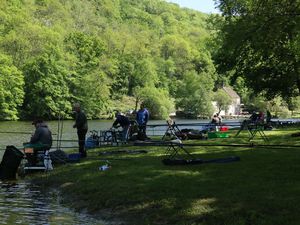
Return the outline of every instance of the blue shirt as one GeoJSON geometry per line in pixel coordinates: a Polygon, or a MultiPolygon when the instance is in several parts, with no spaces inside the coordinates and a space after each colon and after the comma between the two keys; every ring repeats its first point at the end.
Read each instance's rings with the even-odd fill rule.
{"type": "Polygon", "coordinates": [[[147,121],[148,123],[149,117],[149,113],[147,109],[145,107],[144,109],[140,109],[137,113],[136,118],[138,124],[141,125],[146,125],[147,121]]]}

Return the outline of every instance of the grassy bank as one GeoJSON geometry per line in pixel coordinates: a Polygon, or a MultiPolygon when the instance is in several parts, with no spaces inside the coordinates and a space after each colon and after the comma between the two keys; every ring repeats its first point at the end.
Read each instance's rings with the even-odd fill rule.
{"type": "MultiPolygon", "coordinates": [[[[229,156],[238,156],[242,159],[238,162],[226,163],[211,163],[195,165],[175,166],[164,166],[161,161],[164,156],[166,147],[133,147],[125,146],[117,148],[105,148],[89,150],[88,158],[76,164],[69,164],[55,168],[50,174],[42,175],[42,183],[46,186],[58,186],[62,192],[63,202],[78,210],[86,210],[91,213],[101,215],[105,220],[119,219],[128,224],[165,224],[242,225],[246,224],[253,225],[300,224],[299,208],[300,204],[300,149],[287,147],[283,148],[273,147],[221,147],[217,146],[205,147],[187,147],[187,149],[199,158],[206,159],[221,158],[229,156]],[[100,151],[121,150],[148,150],[148,154],[139,154],[99,155],[100,151]],[[99,171],[98,167],[104,164],[107,158],[113,166],[107,171],[99,171]]],[[[288,130],[276,130],[266,132],[271,142],[265,143],[259,138],[255,139],[255,144],[266,144],[279,145],[283,144],[300,145],[300,137],[291,137],[297,130],[290,129],[288,130]]],[[[244,132],[237,138],[232,137],[225,139],[213,139],[205,141],[188,141],[184,143],[215,144],[233,144],[248,143],[248,134],[244,132]]]]}

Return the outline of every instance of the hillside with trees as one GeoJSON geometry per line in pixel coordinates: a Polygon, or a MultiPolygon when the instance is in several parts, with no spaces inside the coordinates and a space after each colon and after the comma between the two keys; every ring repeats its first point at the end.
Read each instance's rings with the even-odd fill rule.
{"type": "Polygon", "coordinates": [[[197,115],[211,115],[211,99],[213,95],[213,90],[217,77],[215,67],[211,58],[211,35],[207,23],[208,15],[189,9],[181,9],[178,5],[159,0],[90,0],[2,0],[0,7],[0,120],[30,119],[39,116],[49,119],[56,119],[58,114],[63,114],[66,118],[70,113],[73,102],[81,102],[89,118],[102,118],[110,114],[117,109],[125,110],[134,109],[140,101],[144,101],[152,113],[153,118],[166,118],[169,113],[177,109],[197,115]]]}
{"type": "Polygon", "coordinates": [[[143,101],[151,112],[152,118],[165,119],[171,112],[181,111],[184,115],[209,117],[213,114],[212,101],[220,101],[220,93],[217,89],[223,86],[232,86],[240,96],[248,111],[269,109],[277,116],[291,116],[300,109],[299,92],[300,87],[299,68],[299,28],[300,10],[299,1],[225,0],[214,0],[222,14],[209,15],[160,0],[1,0],[0,8],[0,120],[31,119],[35,117],[42,117],[46,119],[56,119],[59,115],[67,118],[71,117],[72,105],[76,101],[82,104],[85,111],[90,119],[106,118],[111,116],[115,110],[128,111],[136,108],[143,101]]]}

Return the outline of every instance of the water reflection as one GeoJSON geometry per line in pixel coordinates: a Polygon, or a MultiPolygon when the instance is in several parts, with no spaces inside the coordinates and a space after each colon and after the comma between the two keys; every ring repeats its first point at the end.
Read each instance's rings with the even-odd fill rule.
{"type": "Polygon", "coordinates": [[[58,201],[58,193],[54,190],[46,193],[42,193],[39,187],[22,181],[15,183],[0,182],[0,224],[47,224],[52,225],[63,224],[67,225],[72,224],[79,225],[84,224],[103,225],[104,221],[99,221],[89,217],[88,215],[76,213],[60,205],[58,201]]]}

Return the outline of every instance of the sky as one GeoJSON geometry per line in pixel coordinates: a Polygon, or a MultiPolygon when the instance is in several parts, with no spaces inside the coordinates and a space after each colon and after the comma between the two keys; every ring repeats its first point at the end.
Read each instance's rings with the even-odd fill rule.
{"type": "Polygon", "coordinates": [[[166,0],[167,2],[171,2],[176,3],[181,7],[185,7],[200,11],[206,13],[219,13],[219,12],[216,8],[215,10],[214,1],[212,0],[166,0]]]}

